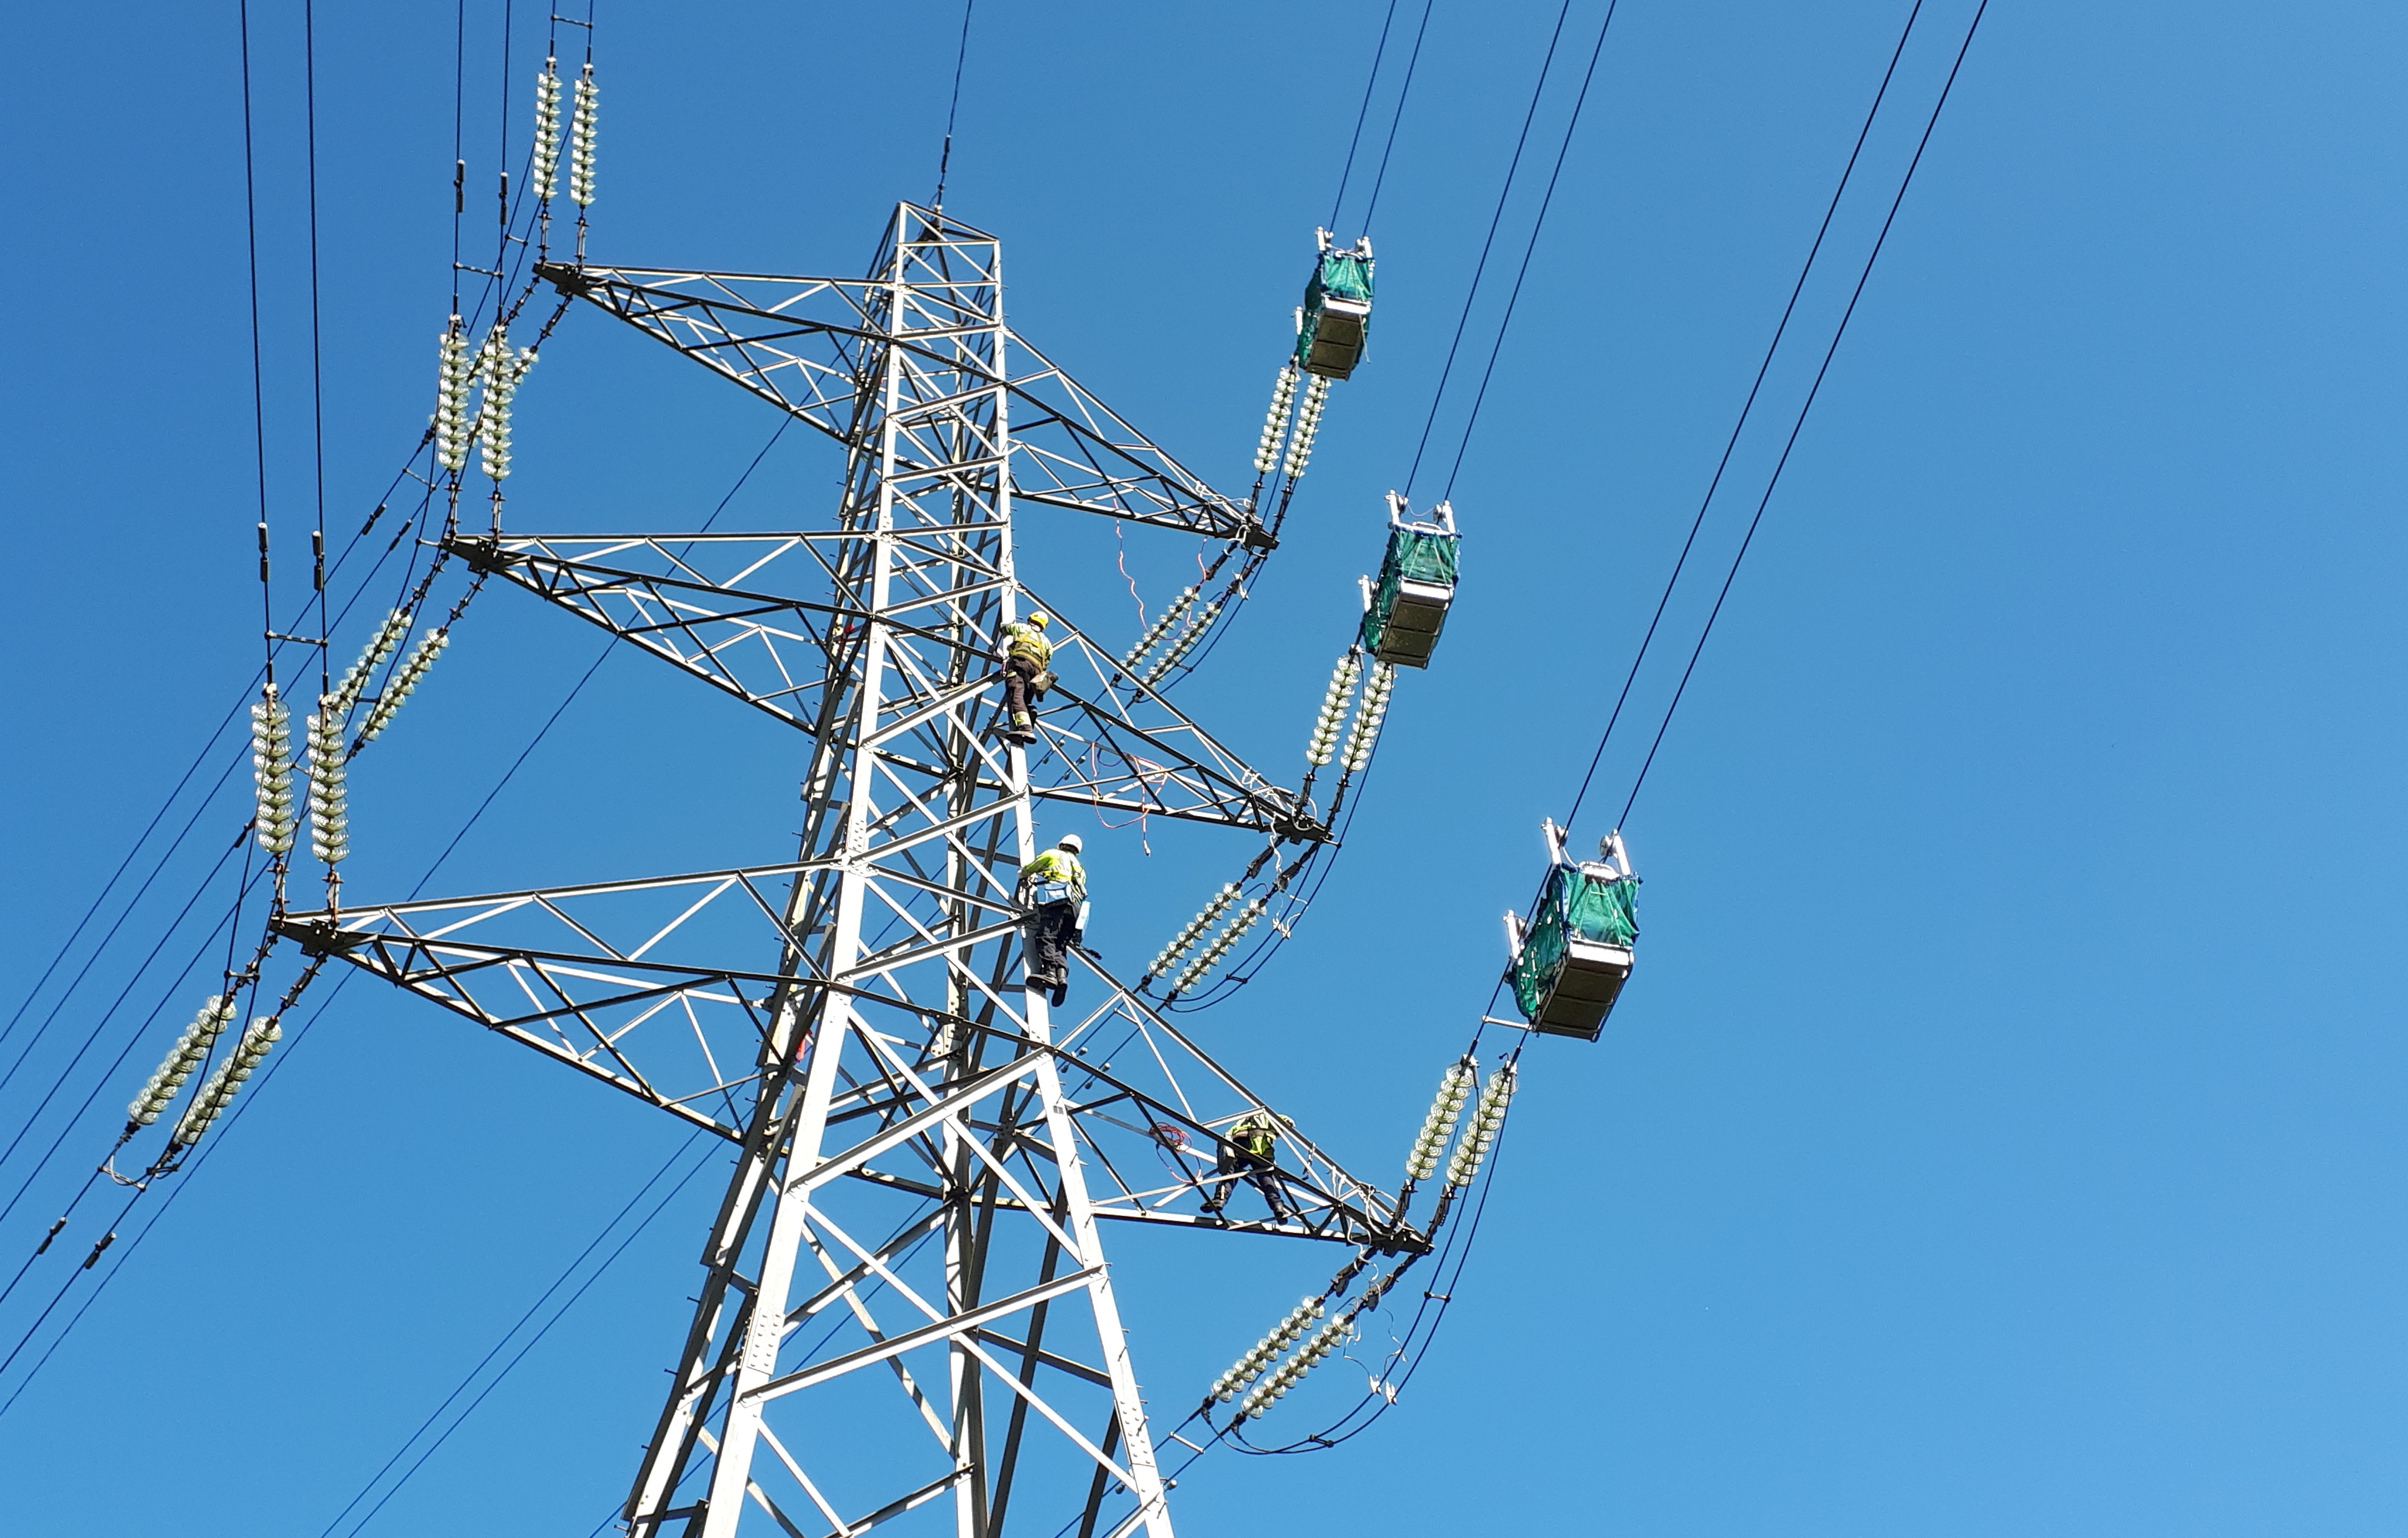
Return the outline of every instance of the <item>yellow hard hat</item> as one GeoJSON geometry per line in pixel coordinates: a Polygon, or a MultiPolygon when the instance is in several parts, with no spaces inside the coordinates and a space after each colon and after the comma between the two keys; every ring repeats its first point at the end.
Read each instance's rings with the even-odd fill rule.
{"type": "Polygon", "coordinates": [[[1027,623],[1034,627],[1040,629],[1045,628],[1050,623],[1049,616],[1040,611],[1030,615],[1027,623]]]}

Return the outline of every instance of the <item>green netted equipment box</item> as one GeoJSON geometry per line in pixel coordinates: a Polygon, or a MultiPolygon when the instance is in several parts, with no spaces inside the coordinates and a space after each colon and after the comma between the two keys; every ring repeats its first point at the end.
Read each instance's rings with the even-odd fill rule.
{"type": "Polygon", "coordinates": [[[1398,525],[1392,527],[1379,579],[1371,593],[1359,637],[1363,646],[1383,663],[1426,668],[1447,616],[1457,581],[1459,535],[1434,525],[1398,525]]]}
{"type": "Polygon", "coordinates": [[[1638,877],[1617,874],[1606,867],[1560,865],[1551,870],[1537,913],[1523,938],[1508,976],[1523,1016],[1540,1032],[1596,1040],[1631,970],[1636,933],[1635,903],[1638,877]]]}
{"type": "Polygon", "coordinates": [[[1366,253],[1331,251],[1321,253],[1306,290],[1296,358],[1307,372],[1333,379],[1347,379],[1359,362],[1368,339],[1368,324],[1373,295],[1373,260],[1366,253]]]}

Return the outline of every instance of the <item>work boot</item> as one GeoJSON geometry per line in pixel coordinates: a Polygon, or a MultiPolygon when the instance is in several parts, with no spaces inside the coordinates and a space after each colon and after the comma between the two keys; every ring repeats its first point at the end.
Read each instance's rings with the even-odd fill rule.
{"type": "Polygon", "coordinates": [[[1067,1002],[1067,978],[1056,981],[1053,987],[1050,999],[1051,1006],[1058,1008],[1067,1002]]]}

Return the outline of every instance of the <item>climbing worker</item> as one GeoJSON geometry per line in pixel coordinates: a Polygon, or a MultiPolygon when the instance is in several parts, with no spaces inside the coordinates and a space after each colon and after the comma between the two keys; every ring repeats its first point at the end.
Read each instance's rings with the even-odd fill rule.
{"type": "Polygon", "coordinates": [[[1087,887],[1079,855],[1083,844],[1079,834],[1065,835],[1055,847],[1034,857],[1019,875],[1017,899],[1029,911],[1025,942],[1029,959],[1028,986],[1052,990],[1052,1003],[1057,1006],[1067,1001],[1068,951],[1082,939],[1087,887]]]}
{"type": "Polygon", "coordinates": [[[1214,1179],[1208,1183],[1202,1208],[1207,1215],[1219,1216],[1234,1184],[1241,1179],[1252,1185],[1266,1200],[1275,1222],[1285,1223],[1295,1215],[1274,1170],[1279,1125],[1289,1120],[1258,1109],[1240,1117],[1218,1143],[1214,1179]]]}
{"type": "Polygon", "coordinates": [[[1052,683],[1050,663],[1053,648],[1045,634],[1050,617],[1039,611],[1024,621],[1005,625],[999,637],[1005,655],[1003,674],[1006,704],[1006,725],[1002,735],[1008,740],[1024,745],[1037,740],[1030,708],[1031,695],[1041,696],[1052,683]]]}

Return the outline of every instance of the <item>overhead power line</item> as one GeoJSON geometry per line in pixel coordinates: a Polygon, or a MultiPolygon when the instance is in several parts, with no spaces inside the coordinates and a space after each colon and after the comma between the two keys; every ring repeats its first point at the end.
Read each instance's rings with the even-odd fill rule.
{"type": "Polygon", "coordinates": [[[1980,0],[1903,178],[1855,285],[1850,299],[1784,444],[1783,451],[1763,493],[1649,749],[1617,823],[1627,822],[1713,629],[1828,369],[1929,141],[1989,1],[1980,0]]]}

